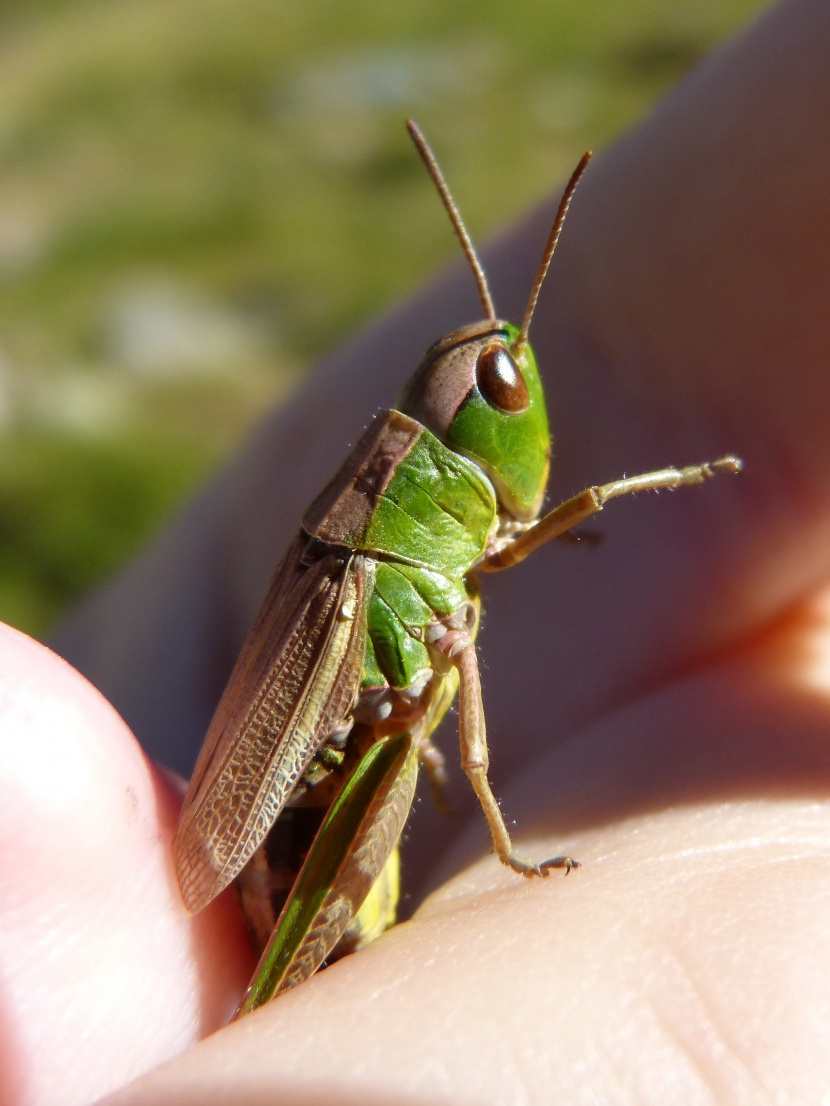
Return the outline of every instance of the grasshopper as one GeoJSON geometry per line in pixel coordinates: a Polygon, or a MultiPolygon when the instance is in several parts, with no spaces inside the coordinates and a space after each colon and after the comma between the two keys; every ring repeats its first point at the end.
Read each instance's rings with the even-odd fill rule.
{"type": "Polygon", "coordinates": [[[718,473],[737,473],[742,463],[733,456],[680,469],[668,468],[588,488],[539,518],[548,478],[551,439],[541,380],[528,336],[534,310],[573,195],[590,155],[583,156],[563,193],[520,328],[498,319],[481,265],[434,156],[414,122],[406,125],[442,199],[476,282],[485,319],[451,333],[433,345],[405,388],[398,408],[380,412],[325,490],[312,503],[266,594],[209,729],[186,796],[174,845],[176,866],[184,904],[196,913],[235,880],[252,941],[263,956],[238,1012],[247,1012],[312,975],[326,960],[367,943],[394,922],[398,885],[397,846],[413,797],[419,763],[440,778],[440,757],[429,739],[458,692],[461,764],[482,806],[498,859],[523,877],[545,877],[551,869],[571,870],[578,863],[565,855],[537,862],[517,854],[488,780],[488,752],[475,641],[480,613],[479,574],[507,568],[602,509],[607,500],[634,492],[699,484],[718,473]]]}

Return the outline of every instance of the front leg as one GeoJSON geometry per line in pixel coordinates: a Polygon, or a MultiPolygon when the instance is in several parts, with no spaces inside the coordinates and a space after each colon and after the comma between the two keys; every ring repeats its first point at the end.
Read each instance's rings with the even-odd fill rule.
{"type": "Polygon", "coordinates": [[[491,835],[494,850],[500,861],[525,877],[546,876],[551,868],[563,868],[568,872],[575,867],[580,867],[579,862],[567,856],[559,856],[537,864],[514,853],[510,836],[487,778],[489,759],[477,656],[474,643],[467,629],[448,628],[443,635],[433,642],[435,648],[457,669],[459,676],[459,732],[461,752],[461,765],[477,796],[486,818],[491,835]]]}
{"type": "Polygon", "coordinates": [[[740,459],[730,455],[714,461],[681,468],[668,468],[621,479],[604,485],[591,487],[559,505],[510,541],[503,547],[488,555],[477,567],[479,571],[496,571],[518,564],[537,549],[551,540],[561,536],[586,519],[600,511],[609,499],[646,490],[672,489],[698,484],[721,473],[739,473],[743,467],[740,459]]]}

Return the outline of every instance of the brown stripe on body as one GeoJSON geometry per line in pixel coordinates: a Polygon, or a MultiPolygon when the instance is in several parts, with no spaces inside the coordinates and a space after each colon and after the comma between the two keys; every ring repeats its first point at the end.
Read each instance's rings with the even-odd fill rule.
{"type": "Polygon", "coordinates": [[[329,544],[359,548],[364,540],[379,500],[389,486],[398,466],[415,446],[423,431],[423,426],[396,410],[387,410],[378,416],[356,444],[351,453],[331,482],[310,506],[303,519],[303,527],[308,534],[329,544]]]}

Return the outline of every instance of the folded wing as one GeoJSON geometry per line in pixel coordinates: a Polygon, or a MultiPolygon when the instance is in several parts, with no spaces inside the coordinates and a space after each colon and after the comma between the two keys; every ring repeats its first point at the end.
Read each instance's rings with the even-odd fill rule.
{"type": "Polygon", "coordinates": [[[370,564],[362,556],[329,553],[307,566],[302,559],[308,540],[303,534],[296,539],[276,575],[246,641],[210,727],[186,796],[173,850],[183,899],[190,913],[197,913],[231,882],[261,844],[318,749],[345,719],[357,695],[365,650],[366,602],[370,564]]]}

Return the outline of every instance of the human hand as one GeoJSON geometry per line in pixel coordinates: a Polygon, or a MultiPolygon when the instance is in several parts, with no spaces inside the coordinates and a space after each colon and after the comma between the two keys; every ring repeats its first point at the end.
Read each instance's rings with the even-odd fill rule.
{"type": "MultiPolygon", "coordinates": [[[[122,1093],[114,1101],[402,1101],[694,1100],[698,1097],[815,1101],[828,1083],[824,1067],[830,748],[827,581],[830,246],[830,122],[826,117],[829,19],[820,0],[803,0],[778,7],[745,39],[715,57],[645,126],[600,160],[579,191],[532,337],[548,376],[556,447],[555,487],[565,495],[594,482],[669,462],[689,463],[733,449],[748,461],[744,478],[606,509],[600,549],[554,549],[487,583],[483,648],[489,733],[505,811],[518,822],[517,843],[534,857],[571,851],[585,866],[566,880],[520,881],[488,857],[479,813],[460,791],[459,816],[451,827],[422,803],[405,857],[412,888],[436,887],[412,920],[243,1022],[220,1032],[122,1093]]],[[[188,522],[201,539],[214,525],[235,569],[230,585],[204,572],[206,603],[254,591],[240,567],[279,548],[372,404],[378,366],[412,364],[426,324],[449,330],[467,274],[444,284],[345,352],[302,398],[285,436],[266,435],[188,522]],[[281,461],[316,430],[323,435],[322,455],[291,480],[271,518],[259,508],[281,461]],[[284,528],[281,542],[242,539],[239,517],[262,539],[284,528]]],[[[185,920],[169,875],[161,877],[171,813],[161,805],[151,919],[203,937],[177,952],[151,948],[154,978],[137,991],[112,974],[104,1008],[126,1028],[150,1024],[157,1032],[139,1049],[147,1069],[215,1023],[248,969],[229,903],[207,919],[185,920]]],[[[487,263],[500,312],[517,315],[548,217],[537,215],[501,242],[487,263]]],[[[90,1019],[83,989],[61,988],[61,1018],[27,1009],[38,1036],[70,1048],[90,1019]]],[[[148,565],[165,581],[178,561],[195,571],[183,530],[125,587],[146,607],[148,565]]],[[[122,919],[122,948],[132,949],[129,911],[122,919]]],[[[66,971],[80,929],[60,952],[66,971]]],[[[138,935],[157,931],[144,911],[138,935]]]]}

